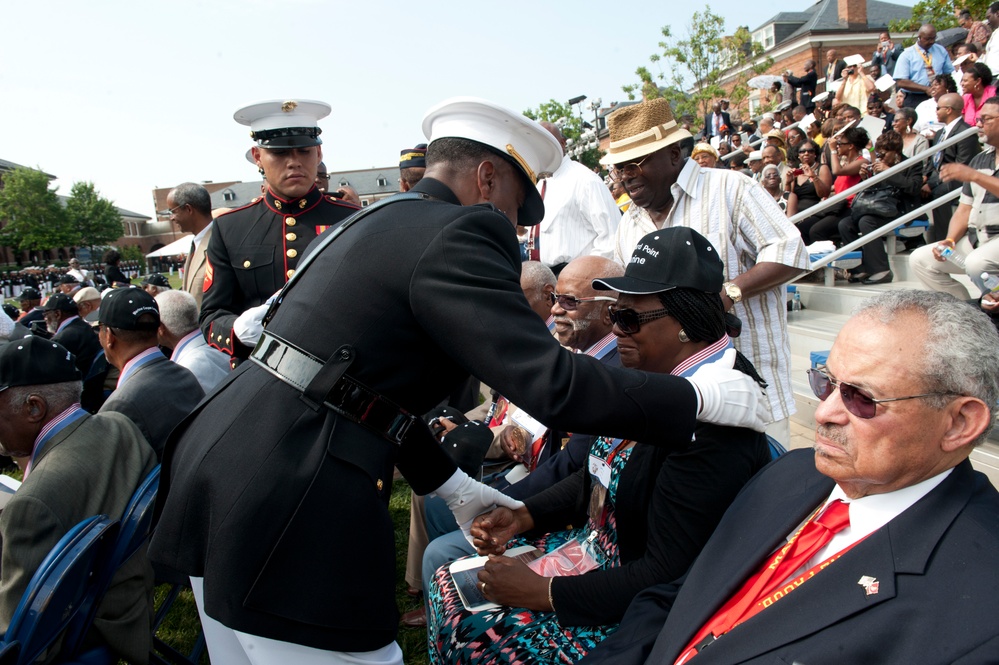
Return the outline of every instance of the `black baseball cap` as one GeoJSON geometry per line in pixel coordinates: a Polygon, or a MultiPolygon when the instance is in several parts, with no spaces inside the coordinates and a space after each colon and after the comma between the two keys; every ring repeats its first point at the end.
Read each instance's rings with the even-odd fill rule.
{"type": "Polygon", "coordinates": [[[63,346],[55,342],[35,336],[31,336],[12,341],[0,348],[0,391],[17,386],[53,384],[81,380],[81,374],[76,366],[75,356],[63,346]]]}
{"type": "Polygon", "coordinates": [[[41,300],[41,293],[36,289],[32,287],[24,288],[18,297],[20,301],[35,300],[41,300]]]}
{"type": "Polygon", "coordinates": [[[76,303],[71,296],[61,293],[53,293],[46,301],[42,308],[44,312],[55,311],[62,311],[75,313],[79,311],[76,303]]]}
{"type": "Polygon", "coordinates": [[[153,296],[139,288],[129,287],[128,288],[114,289],[102,298],[98,319],[100,324],[115,328],[126,330],[154,330],[159,327],[160,318],[157,304],[153,296]],[[145,314],[152,314],[156,320],[143,322],[138,320],[145,314]]]}
{"type": "Polygon", "coordinates": [[[74,276],[70,274],[66,273],[61,276],[59,280],[59,284],[78,284],[79,280],[74,276]]]}
{"type": "Polygon", "coordinates": [[[168,278],[162,274],[158,273],[152,273],[146,277],[142,283],[142,286],[153,285],[153,286],[170,288],[170,284],[168,278]]]}
{"type": "Polygon", "coordinates": [[[611,290],[627,294],[653,294],[677,288],[685,288],[710,293],[721,293],[724,277],[724,266],[716,250],[706,238],[688,227],[671,227],[649,233],[640,240],[622,277],[602,278],[594,279],[592,285],[595,290],[611,290]]]}

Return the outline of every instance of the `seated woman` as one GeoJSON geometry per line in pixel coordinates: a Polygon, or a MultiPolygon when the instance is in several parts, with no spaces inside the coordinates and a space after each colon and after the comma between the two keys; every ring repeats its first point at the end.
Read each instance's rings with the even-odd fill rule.
{"type": "Polygon", "coordinates": [[[979,118],[982,107],[987,100],[995,96],[997,91],[996,86],[992,85],[993,75],[989,67],[983,62],[975,62],[965,66],[961,81],[964,103],[964,121],[970,125],[975,126],[979,118]]]}
{"type": "MultiPolygon", "coordinates": [[[[799,168],[788,172],[785,186],[788,190],[787,216],[791,217],[817,204],[831,192],[833,179],[828,166],[819,163],[819,146],[809,139],[798,146],[796,152],[799,168]]],[[[807,218],[800,223],[807,225],[811,218],[807,218]]]]}
{"type": "MultiPolygon", "coordinates": [[[[852,126],[830,140],[830,170],[835,179],[833,185],[834,194],[838,194],[852,187],[870,175],[870,163],[865,155],[869,139],[867,132],[863,129],[852,126]]],[[[823,216],[811,223],[802,222],[797,225],[806,244],[827,240],[833,240],[839,237],[839,221],[850,214],[849,208],[855,194],[845,201],[826,210],[823,216]]]]}
{"type": "MultiPolygon", "coordinates": [[[[525,501],[525,507],[516,511],[498,509],[477,518],[471,529],[479,554],[497,554],[526,542],[548,553],[569,542],[597,542],[606,559],[599,568],[578,576],[543,577],[516,558],[492,556],[478,576],[482,596],[502,607],[476,612],[466,610],[447,567],[440,567],[429,586],[428,641],[431,663],[575,662],[613,631],[633,597],[646,587],[680,577],[692,563],[740,488],[770,459],[765,436],[747,429],[708,425],[696,427],[693,446],[671,454],[656,445],[599,437],[591,447],[589,467],[525,501]],[[528,531],[529,538],[509,540],[528,531]],[[582,525],[565,531],[566,524],[582,525]]],[[[621,296],[610,310],[624,366],[683,376],[733,350],[726,329],[727,320],[719,294],[723,280],[722,264],[708,240],[687,227],[674,227],[653,232],[642,239],[623,277],[594,280],[594,288],[617,291],[621,296]]],[[[736,367],[759,381],[751,363],[738,354],[736,367]]]]}
{"type": "MultiPolygon", "coordinates": [[[[917,197],[922,183],[921,166],[915,165],[871,186],[856,196],[850,210],[850,215],[839,222],[839,231],[844,243],[849,243],[887,224],[905,213],[909,204],[917,197]]],[[[893,277],[883,239],[878,238],[862,246],[863,259],[860,266],[850,270],[848,281],[868,284],[878,284],[891,282],[893,277]]],[[[871,169],[873,174],[878,174],[905,160],[902,136],[894,130],[890,130],[878,137],[874,148],[875,161],[871,169]]]]}
{"type": "Polygon", "coordinates": [[[900,134],[903,140],[903,148],[902,152],[907,158],[919,153],[929,148],[929,142],[927,138],[921,134],[915,131],[914,127],[918,119],[918,116],[913,108],[903,107],[896,112],[892,125],[892,129],[900,134]]]}

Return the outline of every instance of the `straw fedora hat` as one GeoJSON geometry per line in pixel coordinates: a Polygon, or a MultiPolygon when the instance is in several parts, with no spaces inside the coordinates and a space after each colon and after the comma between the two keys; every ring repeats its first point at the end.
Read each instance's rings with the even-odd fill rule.
{"type": "Polygon", "coordinates": [[[667,100],[660,98],[645,101],[616,111],[607,117],[610,138],[609,151],[599,162],[604,165],[618,164],[635,160],[681,140],[692,136],[688,131],[677,125],[667,100]]]}

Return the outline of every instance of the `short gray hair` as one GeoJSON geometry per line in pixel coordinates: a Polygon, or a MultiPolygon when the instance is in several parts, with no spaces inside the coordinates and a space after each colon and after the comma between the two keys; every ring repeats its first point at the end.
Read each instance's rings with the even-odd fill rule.
{"type": "MultiPolygon", "coordinates": [[[[925,391],[971,396],[983,400],[990,413],[989,425],[973,445],[978,445],[987,438],[994,422],[996,404],[999,399],[999,333],[989,317],[980,310],[945,293],[920,290],[892,290],[865,301],[855,309],[854,314],[869,316],[884,324],[891,324],[901,315],[911,312],[921,313],[926,319],[929,332],[926,336],[921,353],[916,353],[912,359],[921,368],[926,385],[925,391]]],[[[934,408],[943,408],[948,402],[948,396],[927,398],[927,403],[934,408]]]]}
{"type": "Polygon", "coordinates": [[[37,395],[42,397],[48,406],[50,412],[53,417],[80,401],[82,390],[82,380],[58,383],[9,387],[5,392],[8,405],[15,406],[25,404],[31,395],[37,395]]]}
{"type": "Polygon", "coordinates": [[[538,261],[524,261],[521,266],[522,274],[522,282],[530,288],[540,290],[549,285],[553,287],[557,284],[557,278],[549,267],[538,261]]]}
{"type": "Polygon", "coordinates": [[[198,328],[199,310],[194,297],[186,291],[180,290],[167,290],[159,293],[155,296],[160,315],[160,322],[173,336],[182,337],[198,328]]]}
{"type": "Polygon", "coordinates": [[[172,196],[175,206],[180,206],[189,205],[195,210],[207,216],[211,216],[211,201],[209,192],[206,188],[195,183],[187,182],[179,185],[172,190],[172,196]]]}

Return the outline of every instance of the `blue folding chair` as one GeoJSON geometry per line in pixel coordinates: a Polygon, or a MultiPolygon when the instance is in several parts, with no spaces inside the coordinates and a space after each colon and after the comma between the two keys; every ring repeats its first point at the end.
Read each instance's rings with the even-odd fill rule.
{"type": "Polygon", "coordinates": [[[160,466],[156,465],[143,481],[133,495],[121,518],[119,532],[111,555],[105,563],[97,583],[97,592],[86,607],[81,609],[68,627],[63,645],[63,653],[71,659],[81,659],[87,662],[116,662],[108,652],[106,659],[95,653],[86,658],[81,653],[84,640],[93,623],[100,603],[110,586],[114,576],[121,567],[148,539],[152,530],[153,515],[160,477],[160,466]]]}
{"type": "Polygon", "coordinates": [[[81,608],[86,607],[96,593],[99,574],[112,551],[118,531],[118,522],[104,515],[87,518],[69,530],[49,553],[31,579],[14,613],[2,643],[20,643],[20,655],[16,662],[25,665],[32,663],[60,637],[81,608]]]}

